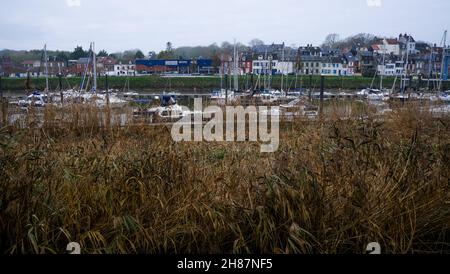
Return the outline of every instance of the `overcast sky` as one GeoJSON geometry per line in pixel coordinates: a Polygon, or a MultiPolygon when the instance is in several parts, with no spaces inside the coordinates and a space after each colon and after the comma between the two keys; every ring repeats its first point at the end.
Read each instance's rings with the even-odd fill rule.
{"type": "Polygon", "coordinates": [[[284,41],[287,45],[320,44],[328,33],[337,33],[342,37],[363,32],[387,36],[396,36],[400,33],[412,33],[417,40],[424,40],[435,43],[440,43],[444,29],[450,29],[450,0],[342,0],[149,0],[0,0],[1,5],[0,28],[0,49],[41,49],[46,42],[49,49],[72,50],[77,44],[87,48],[90,41],[95,41],[97,50],[103,49],[112,52],[138,48],[146,52],[152,50],[159,51],[165,47],[166,42],[171,41],[175,47],[182,46],[208,45],[214,43],[237,40],[246,44],[253,38],[258,38],[267,43],[280,43],[284,41]]]}

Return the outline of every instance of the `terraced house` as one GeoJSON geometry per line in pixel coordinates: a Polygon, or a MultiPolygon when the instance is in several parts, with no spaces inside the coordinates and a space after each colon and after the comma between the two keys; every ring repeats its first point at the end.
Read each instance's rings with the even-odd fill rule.
{"type": "Polygon", "coordinates": [[[341,57],[326,57],[322,62],[322,67],[321,74],[325,76],[347,76],[347,70],[344,66],[344,59],[341,57]]]}

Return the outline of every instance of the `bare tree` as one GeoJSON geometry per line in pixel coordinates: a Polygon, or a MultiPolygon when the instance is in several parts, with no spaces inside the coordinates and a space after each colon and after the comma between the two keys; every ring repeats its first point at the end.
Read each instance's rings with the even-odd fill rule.
{"type": "Polygon", "coordinates": [[[258,39],[254,38],[256,39],[252,39],[249,43],[249,46],[252,47],[264,45],[264,42],[262,40],[258,39]]]}
{"type": "Polygon", "coordinates": [[[334,33],[327,35],[324,42],[322,46],[328,48],[333,48],[340,39],[340,36],[338,34],[334,33]]]}

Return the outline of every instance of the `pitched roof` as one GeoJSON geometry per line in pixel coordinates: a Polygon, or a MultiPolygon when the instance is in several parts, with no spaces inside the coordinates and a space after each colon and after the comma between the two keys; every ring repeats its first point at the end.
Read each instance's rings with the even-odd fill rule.
{"type": "Polygon", "coordinates": [[[373,57],[373,52],[369,51],[360,51],[359,54],[364,57],[373,57]]]}
{"type": "Polygon", "coordinates": [[[397,39],[386,39],[387,44],[390,45],[398,45],[399,43],[397,39]]]}
{"type": "Polygon", "coordinates": [[[252,50],[254,53],[259,54],[264,54],[267,52],[268,54],[273,53],[275,53],[279,51],[282,51],[284,47],[284,43],[282,44],[274,44],[274,43],[270,45],[258,45],[253,47],[252,50]]]}
{"type": "Polygon", "coordinates": [[[373,44],[375,45],[372,45],[373,50],[381,50],[381,47],[377,44],[373,44]]]}
{"type": "Polygon", "coordinates": [[[344,53],[343,55],[346,60],[350,62],[354,62],[359,61],[359,59],[356,55],[355,57],[351,52],[346,52],[348,53],[344,53]]]}
{"type": "Polygon", "coordinates": [[[314,62],[322,61],[323,59],[323,57],[317,56],[306,55],[301,57],[301,61],[316,61],[314,62]]]}
{"type": "Polygon", "coordinates": [[[89,63],[90,59],[91,58],[79,58],[77,62],[79,64],[85,64],[89,63]]]}
{"type": "Polygon", "coordinates": [[[343,63],[343,58],[341,57],[327,57],[325,58],[324,58],[323,62],[326,63],[343,63]]]}
{"type": "Polygon", "coordinates": [[[21,63],[23,65],[32,65],[36,62],[41,62],[38,60],[26,60],[21,63]]]}

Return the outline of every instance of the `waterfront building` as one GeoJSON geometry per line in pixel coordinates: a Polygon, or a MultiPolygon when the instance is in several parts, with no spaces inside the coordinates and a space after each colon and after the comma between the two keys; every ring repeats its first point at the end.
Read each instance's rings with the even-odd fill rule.
{"type": "Polygon", "coordinates": [[[321,75],[328,76],[347,76],[347,70],[344,66],[344,62],[342,57],[326,57],[322,62],[322,66],[321,75]]]}

